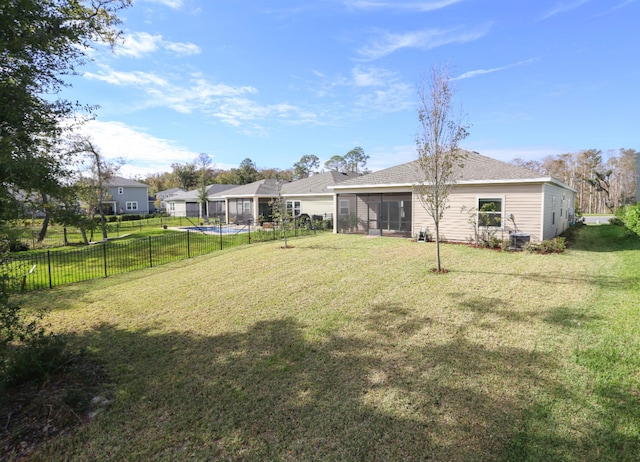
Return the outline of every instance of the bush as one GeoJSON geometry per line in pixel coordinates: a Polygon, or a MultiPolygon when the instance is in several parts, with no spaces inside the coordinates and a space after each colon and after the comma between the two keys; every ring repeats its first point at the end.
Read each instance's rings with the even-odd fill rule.
{"type": "MultiPolygon", "coordinates": [[[[56,369],[67,360],[66,346],[62,338],[46,332],[41,323],[43,313],[28,320],[20,306],[9,299],[7,292],[6,280],[0,276],[0,390],[10,386],[16,386],[29,381],[43,381],[49,373],[56,369]]],[[[8,240],[0,241],[0,265],[3,264],[9,245],[8,240]]]]}
{"type": "Polygon", "coordinates": [[[625,207],[621,212],[618,218],[620,218],[626,228],[630,231],[640,236],[640,203],[635,205],[625,207]]]}
{"type": "Polygon", "coordinates": [[[566,238],[559,236],[549,240],[545,240],[537,244],[529,243],[525,244],[525,250],[532,253],[544,254],[557,253],[563,253],[566,249],[566,238]]]}

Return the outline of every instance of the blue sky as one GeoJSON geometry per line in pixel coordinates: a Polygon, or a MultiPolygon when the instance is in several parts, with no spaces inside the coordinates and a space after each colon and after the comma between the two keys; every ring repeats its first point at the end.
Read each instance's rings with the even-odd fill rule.
{"type": "Polygon", "coordinates": [[[415,159],[417,87],[424,73],[436,63],[448,65],[456,87],[455,104],[465,113],[471,128],[463,147],[501,160],[530,159],[593,148],[605,151],[623,147],[640,149],[640,98],[638,90],[640,79],[640,0],[134,0],[134,6],[121,12],[125,42],[112,51],[105,47],[91,51],[92,60],[63,95],[69,99],[100,105],[96,120],[83,127],[108,157],[125,157],[122,175],[132,177],[170,170],[171,163],[192,161],[200,152],[208,153],[218,168],[232,168],[249,156],[259,167],[289,168],[305,154],[315,154],[323,161],[360,145],[369,156],[368,168],[376,170],[415,159]]]}

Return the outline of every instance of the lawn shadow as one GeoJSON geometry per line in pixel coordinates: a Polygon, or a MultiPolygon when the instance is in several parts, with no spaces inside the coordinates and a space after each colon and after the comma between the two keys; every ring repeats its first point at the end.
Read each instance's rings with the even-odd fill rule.
{"type": "Polygon", "coordinates": [[[306,326],[291,318],[258,322],[245,331],[209,336],[154,330],[128,330],[106,323],[75,339],[103,360],[112,378],[111,406],[85,429],[44,449],[43,459],[92,450],[94,455],[108,455],[111,460],[145,459],[170,460],[185,458],[196,460],[502,460],[524,406],[520,394],[529,387],[559,387],[557,383],[547,384],[537,371],[553,366],[544,355],[515,348],[487,348],[458,335],[445,341],[399,347],[395,344],[403,337],[430,327],[431,319],[412,319],[411,311],[396,305],[375,308],[367,322],[368,335],[345,335],[338,332],[310,341],[306,326]],[[487,388],[492,382],[508,390],[511,383],[519,389],[506,396],[487,388]]]}
{"type": "Polygon", "coordinates": [[[635,250],[640,250],[640,237],[621,226],[615,225],[600,225],[598,226],[584,226],[577,230],[569,245],[570,249],[582,251],[595,252],[611,252],[635,250]]]}

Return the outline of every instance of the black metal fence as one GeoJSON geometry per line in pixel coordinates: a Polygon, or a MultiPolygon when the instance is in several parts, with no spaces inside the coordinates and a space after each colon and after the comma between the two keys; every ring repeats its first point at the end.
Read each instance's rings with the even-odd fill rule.
{"type": "MultiPolygon", "coordinates": [[[[0,266],[0,274],[9,292],[43,289],[86,280],[111,276],[117,274],[160,265],[233,247],[257,242],[278,240],[283,238],[283,229],[274,228],[270,229],[256,228],[247,225],[242,227],[225,226],[200,228],[177,233],[133,239],[120,242],[116,240],[103,242],[70,250],[50,250],[35,252],[11,254],[8,260],[0,266]]],[[[293,226],[286,231],[288,237],[293,237],[316,234],[315,228],[293,226]]]]}

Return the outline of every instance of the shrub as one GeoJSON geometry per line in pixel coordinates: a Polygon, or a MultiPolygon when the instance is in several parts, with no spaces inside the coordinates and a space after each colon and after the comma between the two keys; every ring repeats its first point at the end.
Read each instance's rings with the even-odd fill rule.
{"type": "MultiPolygon", "coordinates": [[[[29,320],[24,314],[20,306],[8,298],[6,280],[0,276],[0,390],[6,387],[19,385],[28,381],[41,381],[51,372],[57,368],[67,360],[66,345],[62,338],[46,332],[41,323],[43,312],[29,320]]],[[[4,264],[4,259],[10,244],[5,240],[0,242],[0,265],[4,264]]]]}
{"type": "Polygon", "coordinates": [[[545,240],[537,244],[529,243],[525,244],[525,250],[532,253],[546,254],[555,253],[563,253],[566,249],[566,238],[559,236],[552,239],[545,240]]]}
{"type": "Polygon", "coordinates": [[[625,207],[619,216],[623,223],[626,228],[632,232],[636,234],[640,235],[640,203],[635,205],[625,207]]]}

